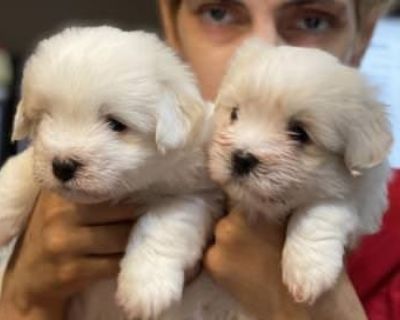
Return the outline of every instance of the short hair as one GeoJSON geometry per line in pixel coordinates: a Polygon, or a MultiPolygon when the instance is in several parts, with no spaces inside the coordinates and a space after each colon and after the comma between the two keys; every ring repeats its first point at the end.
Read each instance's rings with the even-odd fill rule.
{"type": "Polygon", "coordinates": [[[365,23],[369,16],[374,15],[382,15],[386,13],[393,1],[391,0],[355,0],[356,2],[356,8],[358,24],[362,26],[365,23]]]}

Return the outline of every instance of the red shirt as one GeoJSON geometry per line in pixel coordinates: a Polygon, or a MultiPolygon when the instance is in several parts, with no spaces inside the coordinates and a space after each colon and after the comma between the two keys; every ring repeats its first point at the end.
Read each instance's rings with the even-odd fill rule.
{"type": "Polygon", "coordinates": [[[384,218],[383,225],[381,231],[377,234],[365,237],[357,250],[353,252],[348,261],[348,272],[351,279],[368,315],[369,319],[376,320],[400,320],[400,170],[395,171],[389,187],[389,191],[390,207],[384,218]]]}

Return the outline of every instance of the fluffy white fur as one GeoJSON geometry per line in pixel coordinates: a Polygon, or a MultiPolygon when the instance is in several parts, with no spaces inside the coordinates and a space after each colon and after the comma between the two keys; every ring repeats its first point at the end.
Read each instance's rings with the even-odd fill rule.
{"type": "MultiPolygon", "coordinates": [[[[103,320],[132,318],[174,320],[242,320],[249,319],[235,302],[204,273],[183,292],[184,270],[199,261],[214,218],[219,214],[219,194],[207,178],[204,151],[212,109],[201,100],[191,74],[173,53],[154,36],[143,32],[126,32],[110,27],[94,28],[72,28],[41,42],[27,64],[24,72],[22,94],[15,121],[14,139],[29,137],[33,142],[28,150],[8,161],[0,173],[0,244],[5,244],[22,230],[40,187],[49,188],[74,201],[93,202],[107,200],[134,201],[141,216],[132,233],[117,281],[100,281],[72,301],[68,319],[103,320]],[[74,178],[62,183],[55,177],[52,166],[53,159],[75,161],[80,164],[74,178]],[[128,128],[120,132],[113,131],[116,119],[128,128]],[[115,303],[115,291],[124,313],[115,303]]],[[[342,264],[343,249],[349,238],[374,231],[379,225],[381,215],[386,205],[386,182],[388,170],[384,160],[390,144],[390,137],[384,113],[357,72],[342,66],[333,58],[316,50],[267,47],[256,40],[245,45],[234,60],[219,95],[215,137],[210,152],[210,170],[212,175],[247,212],[279,219],[292,212],[283,259],[284,279],[298,301],[312,300],[321,292],[332,285],[342,264]],[[237,148],[247,149],[263,160],[258,171],[239,181],[231,175],[231,152],[237,148]],[[287,121],[293,117],[305,124],[313,142],[301,147],[287,137],[287,121]],[[238,119],[229,123],[233,107],[238,107],[238,119]]]]}
{"type": "MultiPolygon", "coordinates": [[[[13,139],[29,138],[33,143],[26,151],[9,160],[0,173],[0,244],[4,245],[22,230],[40,187],[51,189],[74,201],[90,203],[107,200],[120,201],[134,201],[141,216],[132,233],[121,267],[116,294],[118,303],[129,317],[145,319],[156,318],[182,297],[185,270],[195,265],[200,259],[214,219],[220,212],[220,194],[207,177],[204,144],[207,139],[207,124],[213,108],[202,101],[192,75],[172,51],[154,35],[142,32],[126,32],[110,27],[70,28],[41,42],[26,64],[23,77],[22,98],[17,110],[13,139]],[[73,177],[65,182],[57,178],[53,166],[54,161],[76,161],[79,165],[73,177]],[[115,131],[116,120],[127,128],[115,131]]],[[[72,303],[69,319],[122,319],[123,316],[114,303],[115,282],[106,280],[89,289],[72,303]]]]}
{"type": "Polygon", "coordinates": [[[244,44],[235,57],[223,82],[216,104],[216,127],[210,151],[210,171],[213,179],[222,186],[236,205],[241,207],[254,219],[261,215],[269,219],[281,220],[289,216],[289,221],[282,261],[283,279],[296,301],[312,303],[321,293],[333,286],[343,265],[343,258],[345,247],[354,243],[361,235],[374,232],[379,228],[382,216],[387,206],[386,187],[389,171],[386,159],[392,140],[384,108],[375,98],[375,94],[357,70],[344,66],[335,57],[316,49],[285,47],[270,47],[259,40],[253,39],[244,44]],[[235,160],[234,153],[251,156],[256,163],[252,168],[245,160],[235,160]]]}

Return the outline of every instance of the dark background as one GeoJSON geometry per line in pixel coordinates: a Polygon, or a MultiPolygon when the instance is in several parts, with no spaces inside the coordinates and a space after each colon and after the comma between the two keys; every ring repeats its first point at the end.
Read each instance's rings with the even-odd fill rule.
{"type": "Polygon", "coordinates": [[[155,0],[116,0],[112,1],[106,0],[0,0],[0,46],[6,48],[13,53],[19,55],[24,55],[33,48],[36,42],[46,35],[51,34],[70,24],[91,24],[108,23],[117,26],[130,29],[137,28],[144,28],[150,30],[156,30],[158,26],[157,8],[155,0]]]}
{"type": "MultiPolygon", "coordinates": [[[[130,29],[135,28],[143,28],[151,30],[158,30],[157,4],[157,0],[116,0],[112,1],[106,0],[0,0],[0,46],[5,47],[15,54],[24,54],[32,48],[36,42],[44,36],[53,33],[66,25],[79,23],[89,24],[110,23],[117,26],[130,29]]],[[[400,14],[400,0],[396,0],[395,10],[400,14]]]]}

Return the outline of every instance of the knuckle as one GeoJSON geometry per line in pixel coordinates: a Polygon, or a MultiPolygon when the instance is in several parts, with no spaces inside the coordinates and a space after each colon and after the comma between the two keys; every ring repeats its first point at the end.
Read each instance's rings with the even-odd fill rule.
{"type": "Polygon", "coordinates": [[[215,246],[213,246],[206,252],[204,262],[206,269],[213,275],[218,277],[222,275],[224,271],[224,268],[225,264],[223,255],[219,249],[215,246]]]}
{"type": "Polygon", "coordinates": [[[44,249],[49,253],[53,255],[57,255],[65,252],[65,251],[67,247],[67,241],[65,235],[64,231],[63,233],[59,228],[52,228],[44,231],[43,237],[44,243],[44,249]]]}
{"type": "Polygon", "coordinates": [[[48,209],[43,211],[43,223],[45,227],[51,227],[60,215],[60,210],[56,209],[48,209]]]}
{"type": "Polygon", "coordinates": [[[58,277],[57,277],[60,284],[65,285],[73,284],[74,282],[78,281],[78,280],[80,276],[80,268],[78,263],[76,262],[71,261],[65,263],[59,267],[58,273],[58,277]]]}
{"type": "Polygon", "coordinates": [[[110,261],[103,264],[99,270],[100,276],[115,276],[120,270],[120,262],[117,260],[113,261],[110,261]]]}
{"type": "Polygon", "coordinates": [[[215,237],[217,242],[225,243],[229,243],[233,241],[235,232],[235,227],[233,223],[229,220],[225,218],[220,220],[217,224],[215,228],[215,237]]]}

